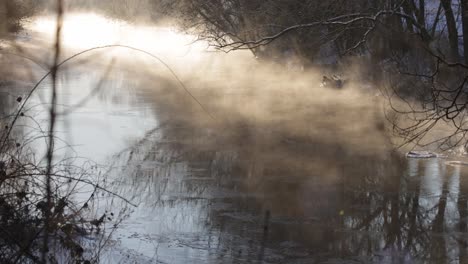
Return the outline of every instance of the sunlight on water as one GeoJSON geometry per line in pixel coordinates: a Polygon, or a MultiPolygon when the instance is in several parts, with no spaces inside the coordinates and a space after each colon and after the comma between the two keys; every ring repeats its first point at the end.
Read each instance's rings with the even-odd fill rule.
{"type": "MultiPolygon", "coordinates": [[[[146,56],[123,48],[111,53],[120,63],[106,74],[105,60],[92,53],[92,60],[80,60],[62,70],[59,82],[59,112],[71,109],[89,95],[86,103],[58,119],[56,136],[72,146],[74,151],[63,154],[92,160],[109,166],[109,171],[102,175],[114,192],[138,205],[113,234],[113,245],[108,263],[119,263],[119,255],[135,254],[148,262],[138,259],[137,263],[172,263],[242,263],[262,257],[269,263],[286,263],[293,258],[303,258],[303,263],[315,263],[317,252],[330,252],[331,256],[343,256],[343,264],[350,253],[364,257],[371,263],[398,263],[387,260],[400,255],[410,262],[412,257],[407,250],[393,249],[395,238],[419,241],[416,246],[429,252],[438,246],[440,238],[427,236],[433,230],[454,230],[467,222],[457,215],[465,209],[460,207],[465,198],[463,179],[467,172],[460,168],[450,168],[440,159],[412,160],[391,151],[386,133],[379,124],[381,99],[362,88],[360,82],[352,80],[344,90],[321,88],[322,71],[314,68],[298,70],[277,66],[288,59],[271,64],[257,62],[249,51],[226,54],[205,52],[208,45],[202,42],[192,43],[195,38],[166,27],[131,24],[97,15],[80,13],[66,15],[62,39],[66,55],[94,47],[116,44],[127,45],[150,52],[166,61],[185,85],[184,89],[166,69],[152,59],[145,63],[146,56]],[[204,105],[202,110],[187,93],[187,89],[204,105]],[[369,245],[368,252],[363,250],[359,239],[369,245]],[[215,123],[207,114],[215,116],[215,123]]],[[[55,26],[54,17],[39,17],[30,24],[30,30],[47,43],[52,43],[55,26]]],[[[116,203],[105,200],[98,205],[110,210],[123,210],[126,206],[116,203]]],[[[40,90],[47,99],[50,87],[45,83],[40,90]]],[[[48,108],[44,108],[41,119],[47,121],[48,108]]],[[[44,104],[37,98],[33,98],[32,105],[44,104]]]]}
{"type": "MultiPolygon", "coordinates": [[[[206,43],[199,42],[193,43],[196,37],[178,32],[170,27],[151,26],[131,24],[120,20],[106,18],[97,14],[87,13],[73,13],[65,15],[62,38],[62,43],[67,47],[73,49],[86,49],[100,46],[117,44],[129,46],[151,52],[155,52],[166,57],[179,57],[183,56],[185,60],[190,58],[195,60],[200,54],[207,47],[206,43]]],[[[51,16],[44,16],[33,20],[29,27],[29,29],[42,35],[47,38],[53,39],[56,23],[55,17],[51,16]]]]}
{"type": "MultiPolygon", "coordinates": [[[[353,70],[349,71],[350,81],[344,90],[328,89],[320,86],[322,71],[314,68],[297,70],[277,65],[287,63],[287,59],[261,64],[247,51],[227,54],[206,52],[207,45],[203,42],[192,43],[195,38],[167,27],[131,24],[90,13],[66,14],[63,32],[64,56],[94,47],[116,44],[127,45],[147,51],[163,59],[184,83],[184,89],[166,69],[146,55],[121,48],[101,53],[120,60],[106,75],[107,62],[111,59],[90,54],[91,60],[78,60],[61,69],[58,88],[59,113],[74,110],[58,118],[55,136],[68,144],[57,140],[57,155],[95,161],[110,168],[106,173],[91,176],[104,179],[111,190],[138,205],[124,220],[115,232],[107,263],[117,263],[131,255],[137,263],[252,263],[261,256],[268,263],[290,263],[293,258],[305,263],[321,262],[316,252],[328,252],[323,258],[342,256],[342,264],[358,255],[366,263],[409,263],[417,252],[431,256],[445,251],[445,243],[452,243],[467,233],[462,231],[447,239],[438,234],[432,235],[435,229],[453,233],[466,228],[467,171],[441,159],[409,159],[392,151],[385,129],[380,127],[382,98],[364,90],[359,80],[353,80],[353,70]],[[204,105],[202,110],[187,93],[187,89],[204,105]],[[415,250],[398,248],[396,243],[414,245],[415,250]],[[392,260],[395,256],[405,260],[396,262],[392,260]],[[215,122],[206,114],[215,116],[215,122]]],[[[42,40],[48,45],[53,42],[55,19],[51,16],[35,18],[28,27],[34,36],[30,44],[39,46],[36,50],[44,50],[42,40]]],[[[48,105],[38,95],[31,100],[37,118],[47,125],[48,105]]],[[[100,200],[94,208],[123,212],[127,205],[118,199],[100,200]]],[[[50,99],[50,83],[45,82],[36,93],[50,99]]],[[[75,199],[84,201],[89,193],[82,191],[75,199]]]]}

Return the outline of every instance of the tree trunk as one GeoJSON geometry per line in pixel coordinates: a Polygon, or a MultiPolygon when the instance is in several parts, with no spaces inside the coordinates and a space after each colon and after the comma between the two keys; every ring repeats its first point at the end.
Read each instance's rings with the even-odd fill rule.
{"type": "Polygon", "coordinates": [[[458,35],[455,18],[454,19],[454,14],[451,6],[452,2],[451,0],[441,0],[441,3],[444,9],[448,31],[448,36],[450,48],[450,59],[454,61],[458,61],[460,56],[459,54],[458,45],[458,35]]]}
{"type": "Polygon", "coordinates": [[[436,32],[437,26],[440,20],[440,17],[442,9],[442,6],[439,2],[439,6],[437,11],[436,16],[432,25],[430,33],[431,38],[434,38],[436,32]]]}
{"type": "MultiPolygon", "coordinates": [[[[414,11],[411,6],[409,2],[407,1],[405,1],[402,6],[403,8],[404,13],[405,13],[409,16],[413,16],[413,11],[414,11]]],[[[414,32],[413,25],[413,24],[410,19],[407,18],[406,21],[407,28],[409,32],[414,32]]]]}
{"type": "Polygon", "coordinates": [[[419,0],[419,9],[418,18],[418,22],[421,26],[426,27],[425,14],[425,0],[419,0]]]}
{"type": "Polygon", "coordinates": [[[468,0],[460,0],[461,4],[462,25],[463,29],[463,44],[464,62],[466,64],[468,64],[468,0]]]}

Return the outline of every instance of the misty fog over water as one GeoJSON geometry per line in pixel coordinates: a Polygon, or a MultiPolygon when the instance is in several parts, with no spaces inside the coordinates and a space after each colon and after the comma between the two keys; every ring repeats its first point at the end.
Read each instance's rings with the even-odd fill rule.
{"type": "MultiPolygon", "coordinates": [[[[388,104],[384,96],[359,77],[360,67],[351,67],[342,73],[347,82],[343,90],[320,86],[322,79],[329,69],[318,66],[303,68],[292,58],[276,62],[263,62],[247,51],[217,52],[205,42],[172,27],[122,21],[94,13],[77,12],[65,15],[62,39],[63,47],[62,60],[88,49],[98,47],[67,62],[58,72],[58,98],[55,154],[57,158],[72,158],[78,167],[91,160],[97,163],[91,176],[104,181],[103,187],[131,202],[103,193],[102,199],[90,205],[87,212],[98,216],[104,212],[121,217],[102,252],[101,263],[449,263],[462,263],[467,256],[468,176],[464,157],[447,156],[425,159],[406,158],[406,149],[394,149],[399,143],[384,120],[388,104]]],[[[25,58],[3,55],[14,68],[3,70],[14,86],[2,88],[11,102],[18,96],[24,94],[45,74],[44,65],[50,65],[55,26],[53,15],[33,17],[11,47],[23,52],[25,58]]],[[[47,125],[52,81],[46,79],[27,103],[25,114],[34,118],[21,121],[22,133],[29,136],[47,125]]],[[[34,140],[32,146],[38,158],[44,155],[48,144],[43,140],[34,140]]],[[[94,190],[83,187],[73,198],[84,199],[94,190]]],[[[8,112],[16,107],[13,103],[4,104],[8,112]]],[[[82,239],[87,243],[95,238],[88,234],[82,239]]]]}

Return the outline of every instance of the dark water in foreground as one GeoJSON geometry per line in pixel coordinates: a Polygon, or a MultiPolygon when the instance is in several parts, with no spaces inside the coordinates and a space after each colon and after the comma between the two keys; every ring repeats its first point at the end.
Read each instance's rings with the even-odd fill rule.
{"type": "MultiPolygon", "coordinates": [[[[196,263],[414,263],[422,262],[447,263],[464,259],[466,255],[467,206],[466,193],[466,169],[447,165],[442,159],[410,160],[390,155],[381,159],[346,153],[338,146],[326,146],[329,153],[325,153],[319,143],[297,143],[306,144],[311,161],[290,161],[267,151],[241,150],[223,145],[213,148],[198,149],[191,143],[182,143],[170,136],[159,140],[155,138],[131,151],[125,158],[130,166],[125,171],[132,179],[126,190],[137,192],[144,205],[137,220],[123,227],[135,234],[128,242],[144,238],[148,246],[157,241],[158,259],[171,263],[190,261],[196,263]],[[316,164],[331,163],[330,173],[317,169],[316,164]],[[314,153],[314,148],[321,149],[320,153],[314,153]]],[[[290,155],[297,155],[295,146],[286,145],[276,146],[276,151],[291,151],[290,155]]],[[[172,135],[180,133],[190,138],[192,133],[180,126],[179,131],[170,130],[172,135]]]]}
{"type": "MultiPolygon", "coordinates": [[[[307,92],[281,88],[293,84],[286,80],[281,83],[278,96],[269,97],[254,95],[248,82],[228,82],[228,74],[203,82],[193,77],[187,77],[188,87],[222,85],[221,91],[192,90],[205,103],[218,120],[213,121],[190,99],[175,91],[174,80],[145,64],[148,72],[135,73],[134,66],[121,66],[103,79],[104,67],[81,65],[63,71],[60,80],[60,111],[86,97],[100,83],[102,88],[71,114],[59,118],[58,136],[73,146],[74,152],[63,151],[60,155],[76,155],[92,159],[112,169],[99,176],[107,180],[112,191],[129,199],[135,204],[113,234],[102,262],[113,263],[468,263],[468,171],[466,167],[450,163],[456,158],[408,159],[388,147],[387,136],[379,128],[371,106],[361,102],[375,99],[358,97],[356,105],[349,102],[357,91],[332,92],[313,89],[307,92]]],[[[39,123],[45,121],[44,100],[48,94],[47,81],[31,103],[31,109],[39,123]]],[[[277,86],[272,77],[261,82],[249,74],[250,86],[277,86]]],[[[110,201],[106,208],[115,212],[122,210],[122,202],[110,201]]]]}
{"type": "MultiPolygon", "coordinates": [[[[121,224],[113,236],[113,242],[108,254],[109,262],[138,263],[398,263],[463,263],[467,253],[468,175],[465,167],[452,164],[448,158],[426,159],[407,159],[402,155],[384,148],[374,152],[341,140],[331,141],[319,138],[290,135],[288,130],[265,124],[250,124],[222,129],[188,122],[179,107],[163,105],[166,99],[154,99],[148,91],[128,89],[131,84],[125,82],[111,82],[111,89],[91,101],[88,106],[64,119],[64,137],[75,143],[77,152],[96,158],[108,152],[106,162],[113,167],[105,176],[113,180],[112,190],[138,204],[121,224]],[[127,254],[132,261],[125,261],[127,254]]],[[[120,206],[116,203],[111,208],[117,212],[120,206]]]]}

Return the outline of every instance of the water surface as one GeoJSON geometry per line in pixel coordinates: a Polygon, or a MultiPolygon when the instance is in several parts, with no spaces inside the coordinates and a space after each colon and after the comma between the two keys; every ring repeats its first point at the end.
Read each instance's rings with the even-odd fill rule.
{"type": "MultiPolygon", "coordinates": [[[[271,66],[262,66],[249,54],[214,54],[205,52],[203,45],[189,46],[191,38],[168,28],[144,27],[113,22],[92,14],[93,23],[80,24],[77,14],[69,20],[69,28],[85,26],[90,35],[70,30],[64,41],[68,54],[98,45],[116,44],[135,45],[161,56],[184,83],[184,88],[165,66],[138,52],[120,49],[103,53],[90,53],[62,69],[59,81],[59,111],[68,113],[59,117],[57,135],[74,148],[60,151],[58,155],[75,156],[93,160],[107,168],[99,177],[107,178],[109,189],[137,204],[135,208],[118,199],[108,200],[107,210],[117,212],[127,207],[128,214],[113,235],[105,260],[110,263],[426,263],[464,263],[467,253],[468,177],[466,167],[447,163],[456,158],[408,159],[392,148],[391,139],[382,124],[381,100],[372,93],[354,85],[342,91],[331,91],[318,86],[318,72],[293,72],[271,66]]],[[[50,83],[45,82],[31,101],[31,111],[40,124],[46,125],[46,109],[50,83]]],[[[37,48],[35,37],[47,41],[52,21],[41,17],[31,29],[33,38],[24,40],[24,45],[37,48]]],[[[36,68],[33,72],[37,79],[44,72],[36,68]]]]}

